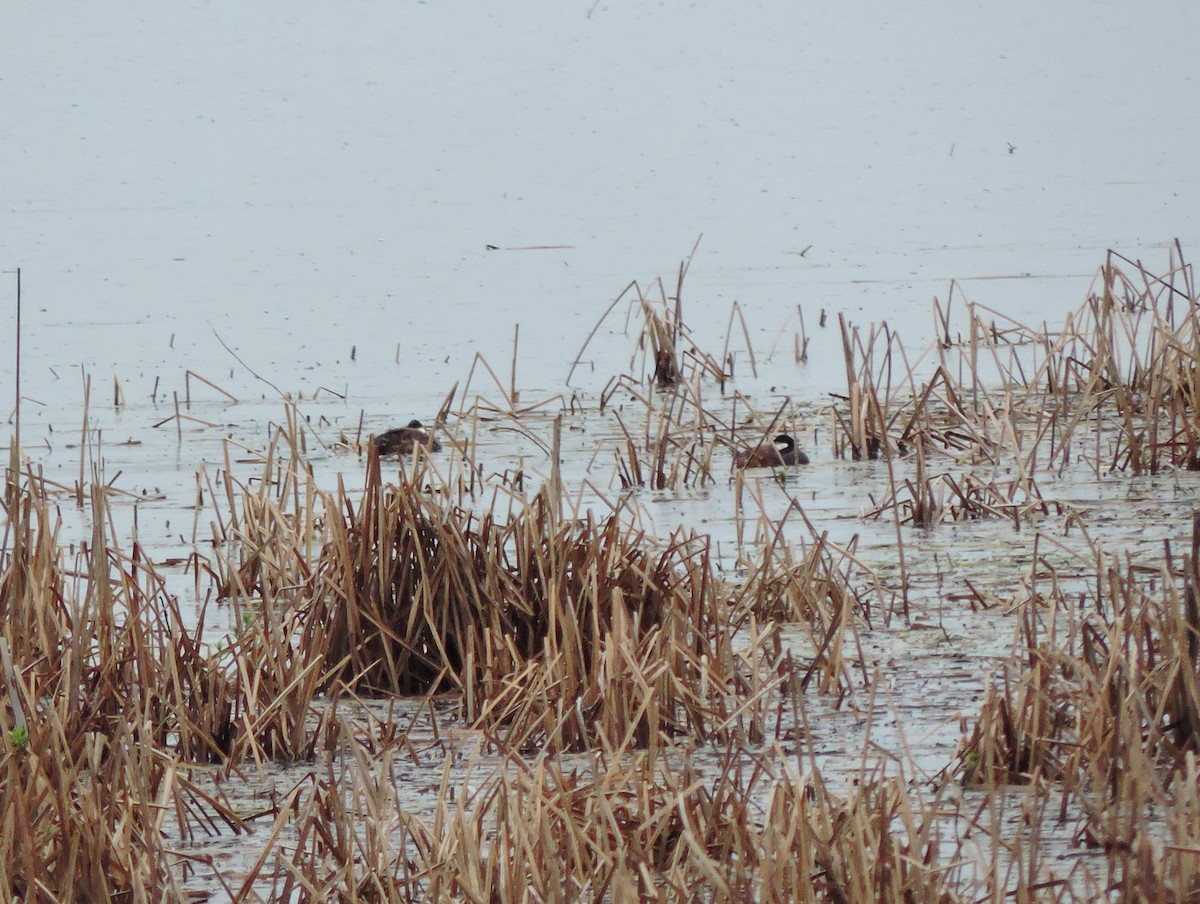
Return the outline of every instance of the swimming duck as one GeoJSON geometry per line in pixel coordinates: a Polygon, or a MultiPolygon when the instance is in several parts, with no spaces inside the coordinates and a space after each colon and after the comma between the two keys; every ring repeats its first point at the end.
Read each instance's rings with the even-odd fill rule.
{"type": "Polygon", "coordinates": [[[809,464],[809,457],[802,451],[797,449],[793,438],[787,434],[776,435],[771,446],[762,445],[754,449],[738,452],[735,456],[735,466],[740,469],[755,468],[767,468],[809,464]]]}
{"type": "Polygon", "coordinates": [[[441,450],[441,444],[424,428],[419,420],[413,419],[405,427],[388,430],[374,438],[379,456],[394,455],[410,455],[419,444],[432,453],[441,450]]]}

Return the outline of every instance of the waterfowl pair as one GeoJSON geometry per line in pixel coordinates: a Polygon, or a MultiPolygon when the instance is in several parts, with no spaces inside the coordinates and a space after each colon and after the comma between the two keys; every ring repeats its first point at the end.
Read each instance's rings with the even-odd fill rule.
{"type": "Polygon", "coordinates": [[[796,448],[794,439],[789,434],[779,434],[774,437],[773,445],[762,445],[750,450],[743,450],[734,456],[735,465],[738,469],[761,468],[769,468],[809,464],[809,458],[804,452],[796,448]]]}
{"type": "Polygon", "coordinates": [[[374,438],[379,456],[398,455],[411,455],[418,445],[431,452],[440,451],[441,445],[422,425],[419,420],[414,419],[409,422],[407,426],[388,430],[374,438]]]}

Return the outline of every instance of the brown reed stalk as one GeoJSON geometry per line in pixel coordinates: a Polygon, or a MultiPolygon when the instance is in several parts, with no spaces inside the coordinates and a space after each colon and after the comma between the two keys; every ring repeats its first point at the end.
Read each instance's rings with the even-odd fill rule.
{"type": "Polygon", "coordinates": [[[82,509],[85,500],[86,484],[85,478],[87,457],[88,453],[90,389],[91,383],[90,376],[84,370],[82,374],[83,384],[83,414],[80,438],[80,452],[79,475],[75,488],[76,505],[82,509]]]}
{"type": "Polygon", "coordinates": [[[195,379],[224,396],[231,402],[236,403],[239,401],[234,395],[207,378],[189,369],[185,371],[185,407],[190,409],[191,405],[190,386],[191,379],[195,379]]]}
{"type": "Polygon", "coordinates": [[[1068,711],[1063,702],[1055,700],[1050,689],[1050,668],[1044,655],[1039,655],[1029,670],[1017,677],[1006,673],[999,686],[988,682],[985,686],[985,695],[979,718],[969,739],[964,739],[956,755],[962,781],[969,786],[978,786],[988,789],[1003,785],[1025,784],[1043,778],[1060,779],[1065,775],[1061,754],[1057,751],[1063,739],[1051,727],[1069,724],[1068,711]]]}
{"type": "Polygon", "coordinates": [[[136,548],[129,556],[111,542],[105,489],[92,483],[89,497],[93,530],[73,569],[78,578],[68,587],[57,537],[58,526],[45,499],[23,489],[15,509],[9,512],[9,538],[0,578],[3,665],[0,722],[0,822],[23,830],[0,833],[0,886],[7,895],[38,901],[124,899],[182,901],[186,898],[166,838],[166,815],[175,812],[177,839],[189,839],[195,814],[204,811],[206,819],[241,832],[245,824],[218,801],[204,797],[180,770],[173,743],[189,731],[171,700],[162,663],[172,638],[180,637],[180,618],[153,567],[136,548]]]}
{"type": "Polygon", "coordinates": [[[511,758],[487,773],[472,763],[456,788],[445,769],[432,816],[419,816],[405,809],[386,758],[371,759],[358,748],[339,775],[332,773],[294,798],[300,841],[280,862],[272,897],[303,901],[333,898],[346,901],[485,900],[503,904],[520,901],[738,901],[799,902],[889,900],[948,904],[963,899],[956,891],[959,867],[941,862],[938,829],[942,800],[921,801],[897,779],[867,774],[845,798],[833,794],[817,774],[797,775],[773,755],[726,749],[716,771],[700,771],[685,754],[681,760],[644,753],[626,759],[598,755],[569,767],[553,757],[511,758]]]}
{"type": "MultiPolygon", "coordinates": [[[[732,358],[729,348],[735,319],[739,322],[751,371],[752,377],[757,377],[757,365],[749,331],[741,305],[735,300],[731,307],[729,320],[727,325],[726,336],[720,360],[726,362],[729,376],[733,377],[732,358]]],[[[721,380],[722,391],[725,385],[721,380]]]]}
{"type": "Polygon", "coordinates": [[[323,560],[303,585],[298,660],[327,662],[322,684],[366,692],[424,693],[434,687],[461,688],[476,707],[467,714],[507,744],[546,743],[552,748],[574,749],[593,744],[601,730],[638,747],[655,742],[660,733],[698,736],[750,730],[757,724],[759,704],[737,715],[717,688],[743,685],[753,701],[765,676],[748,675],[725,629],[725,602],[704,541],[678,536],[654,554],[640,535],[625,533],[615,517],[598,524],[555,517],[553,502],[542,492],[507,523],[442,505],[415,490],[419,484],[383,485],[373,453],[368,460],[368,481],[359,505],[345,498],[325,504],[326,513],[343,511],[344,519],[331,519],[323,560]]]}
{"type": "MultiPolygon", "coordinates": [[[[844,650],[852,645],[861,668],[866,668],[858,632],[858,617],[870,620],[872,592],[854,586],[854,577],[866,577],[870,572],[854,554],[856,538],[845,550],[831,543],[827,532],[818,533],[794,502],[788,513],[796,512],[804,520],[812,539],[798,561],[791,545],[782,541],[782,533],[786,517],[778,522],[773,533],[756,558],[743,558],[740,564],[748,572],[735,600],[736,609],[748,609],[759,617],[806,623],[812,633],[814,650],[809,666],[800,673],[800,689],[806,688],[814,677],[820,677],[819,688],[823,693],[847,694],[853,684],[844,650]]],[[[878,578],[871,582],[872,589],[879,590],[878,578]]],[[[864,686],[869,682],[864,670],[862,677],[864,686]]]]}

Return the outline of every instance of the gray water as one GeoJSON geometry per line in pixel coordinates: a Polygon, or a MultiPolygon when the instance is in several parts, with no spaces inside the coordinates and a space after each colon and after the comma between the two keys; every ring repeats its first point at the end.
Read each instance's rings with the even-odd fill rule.
{"type": "MultiPolygon", "coordinates": [[[[288,393],[333,389],[381,419],[430,410],[479,353],[506,371],[520,323],[519,383],[556,390],[598,314],[630,280],[674,279],[678,265],[703,234],[687,282],[687,320],[702,338],[722,336],[732,301],[741,301],[764,345],[800,304],[810,328],[822,308],[858,321],[926,319],[930,299],[958,278],[969,296],[1020,319],[1054,317],[1079,302],[1107,247],[1157,263],[1173,238],[1195,248],[1200,200],[1193,155],[1199,139],[1191,42],[1200,27],[1200,8],[1177,0],[1138,17],[1120,2],[847,3],[526,2],[513,9],[465,2],[124,2],[14,5],[6,11],[0,77],[0,269],[24,268],[23,383],[30,432],[73,423],[81,398],[80,367],[106,383],[119,375],[131,409],[178,389],[190,368],[241,398],[270,392],[220,346],[217,334],[260,374],[288,393]]],[[[819,362],[778,374],[794,389],[827,387],[819,362]]],[[[599,346],[600,385],[624,364],[599,346]]],[[[13,354],[0,355],[4,385],[12,384],[13,354]]]]}

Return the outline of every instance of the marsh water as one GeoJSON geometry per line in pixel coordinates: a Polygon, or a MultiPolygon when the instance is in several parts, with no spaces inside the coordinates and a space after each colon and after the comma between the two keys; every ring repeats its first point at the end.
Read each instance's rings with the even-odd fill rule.
{"type": "MultiPolygon", "coordinates": [[[[13,428],[17,406],[16,268],[21,268],[20,439],[33,467],[61,486],[66,543],[87,536],[68,489],[84,478],[110,486],[122,524],[163,567],[189,607],[212,594],[182,565],[195,552],[211,556],[211,479],[227,465],[249,472],[292,402],[318,441],[307,453],[323,485],[362,485],[363,458],[340,442],[436,413],[447,397],[527,413],[519,422],[500,416],[468,439],[490,475],[523,468],[544,479],[553,417],[565,410],[562,462],[568,492],[600,512],[623,492],[613,466],[619,428],[596,402],[615,378],[634,371],[640,323],[627,302],[603,314],[632,280],[650,297],[675,294],[681,261],[688,261],[681,311],[697,348],[731,355],[735,390],[769,411],[785,406],[813,461],[780,481],[769,475],[735,485],[719,452],[716,482],[693,490],[636,493],[630,508],[648,533],[664,537],[681,524],[712,535],[729,569],[757,514],[781,519],[794,507],[885,575],[894,567],[897,532],[888,519],[867,519],[888,480],[883,464],[834,458],[827,401],[846,388],[838,316],[863,328],[885,321],[900,332],[918,370],[938,336],[930,300],[975,301],[1021,323],[1054,325],[1083,301],[1108,248],[1153,267],[1200,244],[1193,37],[1200,29],[1200,7],[1179,0],[1140,18],[1119,2],[907,4],[528,2],[516,8],[434,2],[90,4],[79,1],[6,10],[0,76],[0,251],[8,348],[0,363],[13,428]]],[[[865,732],[930,776],[943,768],[1013,632],[1002,611],[949,606],[947,585],[968,573],[1002,593],[1022,580],[1032,560],[1032,531],[990,522],[907,534],[916,615],[902,626],[863,631],[861,668],[891,672],[891,698],[826,707],[814,727],[824,753],[857,769],[865,732]]],[[[1057,480],[1052,494],[1088,514],[1093,537],[1136,556],[1181,535],[1199,493],[1193,474],[1132,479],[1084,469],[1057,480]]],[[[1071,532],[1050,523],[1065,548],[1071,532]]]]}
{"type": "MultiPolygon", "coordinates": [[[[1187,110],[1196,89],[1186,50],[1200,13],[1182,0],[1159,7],[1162,20],[1132,20],[1120,2],[914,4],[902,9],[878,0],[843,6],[768,2],[734,10],[717,3],[529,2],[514,10],[413,1],[341,4],[127,3],[105,10],[77,0],[50,12],[20,4],[6,13],[0,100],[4,186],[0,241],[3,270],[24,269],[23,375],[29,436],[75,424],[82,368],[106,387],[115,374],[123,381],[129,427],[154,424],[150,398],[167,399],[191,368],[244,400],[271,394],[216,341],[219,334],[256,371],[290,394],[334,390],[373,425],[429,411],[479,354],[506,369],[515,325],[522,327],[518,383],[556,392],[596,316],[630,280],[668,279],[702,234],[688,282],[687,322],[705,338],[721,336],[733,300],[745,305],[760,353],[799,304],[811,329],[821,308],[859,321],[918,321],[955,278],[969,296],[1022,321],[1052,318],[1078,303],[1106,248],[1153,260],[1175,239],[1194,246],[1198,192],[1192,154],[1200,127],[1187,110]]],[[[792,393],[829,391],[828,359],[815,356],[807,368],[787,366],[767,379],[792,393]]],[[[596,347],[596,382],[620,369],[620,354],[596,347]]],[[[9,382],[13,356],[0,361],[9,382]]]]}

